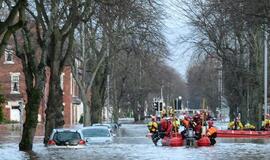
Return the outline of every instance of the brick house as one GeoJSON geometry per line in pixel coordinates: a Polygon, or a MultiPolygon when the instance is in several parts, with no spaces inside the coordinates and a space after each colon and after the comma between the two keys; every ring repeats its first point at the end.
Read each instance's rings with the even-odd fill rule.
{"type": "MultiPolygon", "coordinates": [[[[20,113],[20,103],[24,108],[24,104],[27,103],[27,98],[25,80],[23,69],[21,61],[15,54],[11,47],[8,47],[5,51],[3,55],[0,59],[0,92],[5,96],[6,102],[4,106],[4,115],[5,119],[19,122],[21,117],[20,113]]],[[[83,106],[78,97],[78,88],[75,81],[72,76],[71,68],[66,66],[61,76],[61,84],[63,91],[64,118],[66,125],[72,125],[77,123],[83,111],[83,106]]],[[[47,73],[47,80],[45,88],[44,98],[41,101],[39,112],[38,119],[40,123],[45,123],[45,110],[46,108],[49,84],[49,77],[50,73],[48,68],[47,73]]]]}
{"type": "Polygon", "coordinates": [[[4,116],[6,120],[20,121],[20,118],[19,103],[22,102],[26,101],[26,92],[25,88],[26,88],[24,81],[25,81],[25,78],[23,73],[22,64],[19,58],[15,56],[14,55],[14,51],[11,49],[6,49],[3,55],[0,60],[0,84],[1,88],[0,89],[1,93],[5,96],[6,102],[4,109],[4,116]]]}

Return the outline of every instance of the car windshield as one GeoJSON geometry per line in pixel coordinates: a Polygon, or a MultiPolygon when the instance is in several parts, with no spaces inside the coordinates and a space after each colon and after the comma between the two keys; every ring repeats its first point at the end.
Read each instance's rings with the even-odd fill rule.
{"type": "Polygon", "coordinates": [[[78,132],[64,131],[62,132],[56,132],[54,135],[53,139],[60,142],[63,142],[71,140],[76,140],[81,139],[80,134],[78,132]]]}
{"type": "Polygon", "coordinates": [[[110,128],[112,128],[111,125],[107,124],[93,124],[93,126],[102,126],[110,128]]]}
{"type": "Polygon", "coordinates": [[[82,130],[83,136],[86,137],[109,137],[110,135],[109,131],[107,130],[109,129],[94,128],[90,128],[92,129],[86,129],[82,130]]]}

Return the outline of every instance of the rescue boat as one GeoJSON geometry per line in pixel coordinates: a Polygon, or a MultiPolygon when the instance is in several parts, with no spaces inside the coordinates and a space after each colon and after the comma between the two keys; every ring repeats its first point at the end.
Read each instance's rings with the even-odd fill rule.
{"type": "MultiPolygon", "coordinates": [[[[162,142],[162,146],[179,147],[184,145],[185,144],[185,140],[181,138],[183,137],[178,133],[179,134],[174,134],[170,137],[164,137],[161,142],[162,142]]],[[[204,136],[198,140],[196,140],[196,143],[198,147],[209,146],[211,145],[210,139],[206,136],[204,136]]]]}
{"type": "Polygon", "coordinates": [[[237,130],[217,130],[217,137],[226,138],[255,138],[253,139],[260,138],[270,138],[270,131],[253,131],[237,130]]]}
{"type": "Polygon", "coordinates": [[[177,133],[172,134],[170,137],[165,136],[162,140],[161,143],[162,141],[162,146],[166,146],[175,147],[183,146],[184,144],[184,140],[182,138],[181,134],[177,133]]]}

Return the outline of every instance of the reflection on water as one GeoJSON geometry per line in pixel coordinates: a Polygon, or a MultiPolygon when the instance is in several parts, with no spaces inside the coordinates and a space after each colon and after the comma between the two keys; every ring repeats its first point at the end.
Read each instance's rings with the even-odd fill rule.
{"type": "Polygon", "coordinates": [[[270,139],[256,139],[240,138],[218,138],[216,139],[218,143],[248,143],[263,144],[270,144],[270,139]]]}

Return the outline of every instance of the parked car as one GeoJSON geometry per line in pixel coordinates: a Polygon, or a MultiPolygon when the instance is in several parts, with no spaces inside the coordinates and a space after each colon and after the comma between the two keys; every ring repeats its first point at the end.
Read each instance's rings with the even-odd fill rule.
{"type": "Polygon", "coordinates": [[[81,130],[82,133],[85,139],[88,144],[107,143],[112,143],[113,141],[113,136],[108,127],[104,126],[92,126],[88,127],[83,127],[81,130]]]}
{"type": "Polygon", "coordinates": [[[102,126],[107,127],[112,134],[114,134],[116,131],[114,126],[110,124],[106,123],[96,123],[91,126],[102,126]]]}
{"type": "Polygon", "coordinates": [[[51,135],[47,146],[50,148],[82,148],[86,146],[86,142],[84,137],[80,130],[68,129],[54,129],[51,135]]]}

